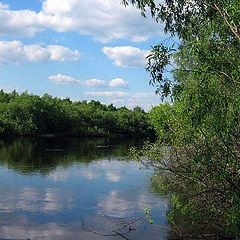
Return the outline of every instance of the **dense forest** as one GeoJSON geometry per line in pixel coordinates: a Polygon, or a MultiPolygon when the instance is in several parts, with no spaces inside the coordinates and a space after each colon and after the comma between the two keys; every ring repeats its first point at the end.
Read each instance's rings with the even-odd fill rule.
{"type": "Polygon", "coordinates": [[[178,42],[173,46],[167,45],[163,42],[153,47],[148,59],[147,69],[151,77],[150,83],[156,86],[156,91],[162,98],[171,97],[173,101],[172,105],[166,103],[152,109],[150,115],[158,136],[158,141],[154,144],[148,143],[140,152],[132,148],[133,156],[146,166],[155,170],[155,174],[152,180],[154,189],[171,196],[171,206],[167,214],[169,221],[181,237],[204,239],[240,239],[240,233],[240,0],[167,0],[163,1],[145,0],[124,0],[125,5],[132,4],[139,8],[143,16],[149,16],[149,12],[154,20],[163,24],[166,32],[178,38],[178,42]],[[172,68],[172,79],[167,78],[165,74],[170,64],[172,68]]]}
{"type": "Polygon", "coordinates": [[[151,124],[149,116],[142,108],[136,107],[132,110],[127,109],[126,107],[116,108],[111,104],[107,106],[97,101],[93,100],[89,102],[85,101],[72,102],[69,98],[64,99],[54,98],[47,94],[43,95],[42,97],[26,93],[19,94],[15,91],[6,94],[2,89],[0,92],[0,135],[26,135],[53,134],[60,134],[68,136],[106,136],[114,134],[117,134],[125,136],[138,136],[153,137],[155,132],[151,124]]]}

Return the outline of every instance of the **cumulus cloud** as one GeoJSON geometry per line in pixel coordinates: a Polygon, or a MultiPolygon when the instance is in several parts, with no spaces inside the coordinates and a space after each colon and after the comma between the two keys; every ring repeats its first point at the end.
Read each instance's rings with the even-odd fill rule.
{"type": "MultiPolygon", "coordinates": [[[[42,62],[49,61],[51,58],[51,53],[48,51],[49,50],[38,45],[35,45],[23,46],[21,42],[18,42],[17,45],[19,45],[19,50],[20,48],[24,57],[25,54],[25,59],[28,59],[28,61],[33,62],[42,62]]],[[[14,49],[14,43],[12,42],[10,42],[10,46],[11,44],[14,49]]]]}
{"type": "Polygon", "coordinates": [[[150,18],[144,18],[136,8],[132,6],[125,7],[119,3],[121,1],[111,0],[100,1],[98,0],[58,0],[46,0],[42,2],[42,8],[40,12],[31,11],[27,9],[23,10],[10,10],[7,5],[0,3],[0,18],[1,22],[0,31],[0,35],[16,37],[32,37],[38,32],[48,29],[52,29],[61,32],[73,31],[85,35],[90,35],[95,40],[103,42],[110,42],[119,39],[126,39],[137,42],[144,41],[153,36],[159,35],[163,33],[163,29],[160,25],[156,23],[150,18]]]}
{"type": "Polygon", "coordinates": [[[48,45],[47,48],[51,55],[50,60],[53,61],[62,61],[60,62],[67,61],[77,61],[79,59],[80,53],[79,54],[78,50],[74,50],[74,51],[69,49],[69,48],[57,45],[48,45]]]}
{"type": "Polygon", "coordinates": [[[92,87],[104,87],[106,86],[106,82],[105,80],[93,79],[88,79],[90,80],[86,80],[84,83],[84,85],[86,85],[92,87]]]}
{"type": "Polygon", "coordinates": [[[121,67],[138,68],[145,68],[146,66],[146,56],[149,55],[150,52],[147,50],[141,50],[138,48],[129,46],[113,47],[107,47],[105,46],[102,50],[104,54],[106,54],[110,59],[114,60],[114,64],[117,66],[121,67]]]}
{"type": "Polygon", "coordinates": [[[68,61],[76,61],[80,58],[80,53],[76,50],[70,50],[69,48],[58,45],[49,45],[45,47],[36,44],[30,45],[23,45],[22,41],[18,41],[14,40],[16,41],[0,41],[0,63],[13,63],[36,62],[50,62],[61,61],[59,62],[68,61]]]}
{"type": "Polygon", "coordinates": [[[83,94],[87,96],[100,97],[125,97],[129,96],[129,93],[125,92],[109,91],[105,91],[101,92],[86,92],[83,94]]]}
{"type": "Polygon", "coordinates": [[[0,35],[14,37],[32,37],[38,32],[42,32],[45,28],[43,22],[45,22],[46,17],[42,14],[29,10],[15,10],[17,11],[10,10],[8,6],[4,4],[0,3],[0,19],[1,23],[0,28],[0,35]]]}
{"type": "Polygon", "coordinates": [[[116,78],[112,80],[111,80],[109,84],[110,87],[117,87],[124,88],[128,88],[128,82],[124,80],[121,78],[116,78]]]}
{"type": "Polygon", "coordinates": [[[109,42],[120,38],[135,41],[145,41],[151,36],[160,34],[162,29],[159,29],[159,25],[155,23],[150,18],[148,19],[143,18],[135,7],[129,6],[126,9],[119,1],[113,0],[107,0],[103,1],[95,0],[61,0],[61,4],[57,4],[55,0],[47,0],[43,2],[42,12],[46,15],[51,17],[48,26],[59,31],[76,31],[85,35],[91,35],[96,40],[104,42],[109,42]]]}
{"type": "Polygon", "coordinates": [[[1,41],[0,44],[0,63],[5,63],[9,62],[20,63],[26,56],[24,58],[24,51],[22,43],[18,41],[7,42],[5,41],[1,41]]]}
{"type": "Polygon", "coordinates": [[[53,81],[57,84],[68,85],[76,83],[80,83],[80,80],[77,80],[69,76],[65,75],[58,74],[58,75],[53,76],[49,76],[49,80],[53,81]]]}
{"type": "Polygon", "coordinates": [[[55,75],[49,76],[49,80],[53,81],[57,84],[65,85],[76,84],[74,83],[85,85],[83,86],[96,87],[103,87],[107,86],[105,80],[93,79],[91,79],[84,81],[76,79],[70,76],[59,74],[57,75],[55,75]]]}

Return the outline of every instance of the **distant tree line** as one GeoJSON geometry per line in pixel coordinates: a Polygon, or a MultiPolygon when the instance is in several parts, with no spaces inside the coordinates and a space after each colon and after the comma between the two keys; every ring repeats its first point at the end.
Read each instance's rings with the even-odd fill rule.
{"type": "Polygon", "coordinates": [[[113,104],[107,105],[102,104],[98,101],[93,100],[89,102],[85,100],[76,102],[72,102],[69,98],[62,99],[45,94],[42,97],[25,92],[19,95],[16,91],[10,93],[6,93],[2,90],[0,90],[0,135],[27,135],[50,134],[62,134],[72,136],[107,136],[113,134],[118,134],[126,136],[141,136],[152,137],[154,133],[149,116],[141,107],[136,107],[132,110],[128,109],[125,107],[116,108],[113,104]]]}

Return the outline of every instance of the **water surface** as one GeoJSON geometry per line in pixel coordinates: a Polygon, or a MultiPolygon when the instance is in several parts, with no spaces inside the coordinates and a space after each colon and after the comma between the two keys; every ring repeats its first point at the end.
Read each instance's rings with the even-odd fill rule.
{"type": "MultiPolygon", "coordinates": [[[[144,215],[143,209],[145,204],[150,208],[156,224],[167,227],[167,223],[163,214],[167,208],[168,199],[152,192],[149,177],[152,173],[148,170],[139,170],[139,164],[134,161],[127,161],[127,151],[130,146],[139,145],[140,141],[115,138],[21,138],[15,139],[0,139],[0,239],[81,239],[85,240],[92,239],[124,239],[123,236],[102,236],[111,235],[113,230],[120,226],[123,220],[130,220],[144,215]]],[[[149,224],[140,221],[132,226],[136,229],[125,235],[125,239],[139,240],[168,239],[168,231],[155,229],[149,224]]]]}

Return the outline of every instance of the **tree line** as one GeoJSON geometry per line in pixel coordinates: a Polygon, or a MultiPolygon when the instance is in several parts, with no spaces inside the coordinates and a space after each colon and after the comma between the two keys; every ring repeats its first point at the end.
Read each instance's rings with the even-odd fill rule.
{"type": "Polygon", "coordinates": [[[69,136],[107,136],[113,134],[118,134],[126,136],[141,136],[150,137],[154,136],[154,131],[148,114],[142,108],[137,106],[132,110],[128,109],[125,107],[116,108],[113,104],[107,105],[102,104],[98,101],[93,100],[89,102],[85,100],[81,101],[73,102],[68,98],[62,99],[45,94],[42,97],[25,92],[19,95],[16,91],[10,93],[6,93],[2,90],[0,90],[0,135],[27,135],[50,134],[61,134],[69,136]]]}

